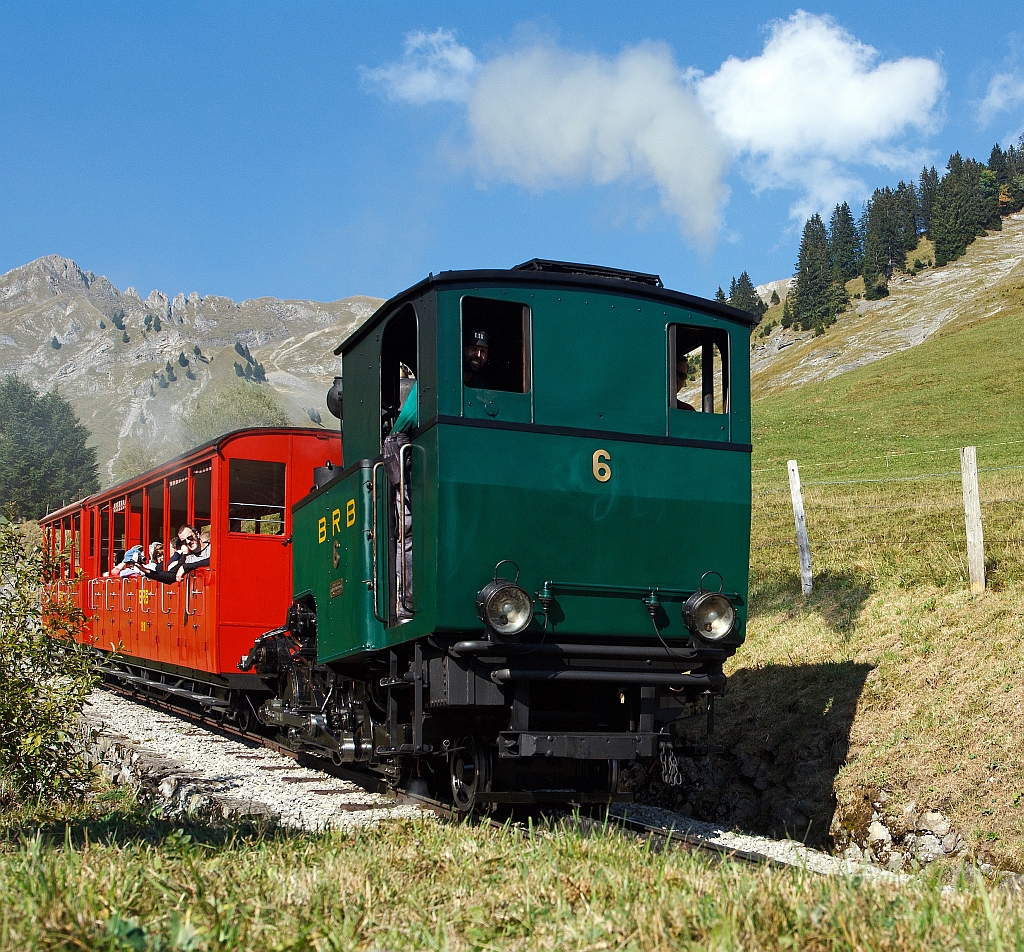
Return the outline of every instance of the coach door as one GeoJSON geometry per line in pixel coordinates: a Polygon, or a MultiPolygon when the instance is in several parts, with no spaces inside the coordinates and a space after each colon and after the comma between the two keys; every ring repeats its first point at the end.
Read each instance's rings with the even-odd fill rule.
{"type": "MultiPolygon", "coordinates": [[[[184,664],[197,670],[211,671],[210,648],[213,634],[208,605],[207,591],[212,579],[212,569],[202,568],[188,573],[178,587],[182,606],[182,616],[184,664]]],[[[211,531],[211,509],[212,461],[206,461],[191,468],[189,474],[189,488],[191,515],[189,522],[199,534],[211,531]]]]}

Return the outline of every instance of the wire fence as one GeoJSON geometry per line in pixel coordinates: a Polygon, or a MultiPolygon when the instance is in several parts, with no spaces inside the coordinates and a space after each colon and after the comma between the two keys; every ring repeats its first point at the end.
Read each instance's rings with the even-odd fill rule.
{"type": "MultiPolygon", "coordinates": [[[[958,446],[921,451],[895,451],[855,459],[799,461],[799,484],[813,576],[862,574],[891,578],[901,584],[970,585],[971,579],[963,469],[958,446]]],[[[980,504],[984,567],[989,587],[998,587],[1024,574],[1024,439],[981,445],[977,449],[977,494],[980,504]]],[[[787,461],[777,461],[754,469],[751,553],[751,571],[754,582],[777,576],[791,577],[800,572],[799,549],[787,461]]]]}

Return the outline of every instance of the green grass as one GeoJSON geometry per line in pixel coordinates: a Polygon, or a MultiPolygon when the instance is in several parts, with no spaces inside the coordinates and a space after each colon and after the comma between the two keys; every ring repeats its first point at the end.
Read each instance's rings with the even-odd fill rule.
{"type": "MultiPolygon", "coordinates": [[[[999,315],[950,326],[927,342],[833,379],[763,396],[754,403],[754,494],[751,567],[751,619],[748,642],[731,664],[732,690],[722,706],[721,739],[728,746],[771,761],[775,802],[811,802],[812,840],[826,846],[832,822],[863,831],[871,817],[859,805],[880,790],[891,796],[894,814],[907,801],[947,812],[974,855],[1016,869],[1024,868],[1024,761],[1020,753],[1018,726],[1024,707],[1024,399],[1024,285],[1009,282],[976,307],[983,312],[1004,305],[999,315]],[[989,589],[980,598],[969,595],[958,446],[977,445],[989,589]],[[786,460],[799,462],[815,578],[813,596],[801,596],[786,460]],[[764,738],[782,735],[778,750],[764,738]]],[[[752,825],[770,828],[764,812],[752,825]]]]}
{"type": "Polygon", "coordinates": [[[677,850],[661,851],[615,830],[519,832],[424,822],[393,823],[354,834],[299,835],[245,827],[181,827],[151,818],[123,798],[24,824],[0,854],[0,949],[448,949],[649,949],[706,948],[893,949],[1004,948],[1024,944],[1024,925],[1012,897],[972,877],[960,880],[954,893],[944,896],[937,878],[901,886],[712,861],[677,850]]]}

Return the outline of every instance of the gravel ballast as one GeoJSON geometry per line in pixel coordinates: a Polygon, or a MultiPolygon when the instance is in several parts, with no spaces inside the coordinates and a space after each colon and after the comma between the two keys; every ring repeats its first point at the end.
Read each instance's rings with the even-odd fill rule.
{"type": "Polygon", "coordinates": [[[330,828],[349,829],[395,818],[430,816],[414,805],[401,804],[337,777],[299,765],[294,759],[258,745],[232,739],[178,717],[102,690],[93,691],[82,715],[93,736],[91,755],[113,782],[141,787],[169,812],[211,816],[261,816],[287,827],[313,831],[330,828]]]}

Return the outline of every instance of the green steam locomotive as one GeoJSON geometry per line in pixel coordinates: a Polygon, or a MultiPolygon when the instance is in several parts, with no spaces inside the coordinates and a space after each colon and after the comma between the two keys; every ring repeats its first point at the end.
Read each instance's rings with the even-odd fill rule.
{"type": "Polygon", "coordinates": [[[340,347],[344,371],[328,395],[328,406],[342,421],[344,464],[317,470],[315,489],[294,507],[293,526],[294,599],[285,626],[262,635],[238,667],[258,673],[274,696],[261,705],[258,717],[302,750],[377,771],[392,783],[449,798],[460,812],[517,802],[606,801],[617,797],[620,765],[658,757],[673,744],[672,723],[695,716],[713,717],[713,700],[724,691],[723,663],[744,641],[747,609],[751,484],[749,337],[754,318],[729,306],[666,289],[657,275],[535,259],[509,270],[442,272],[395,296],[340,347]]]}

